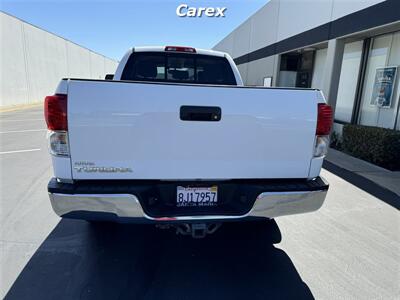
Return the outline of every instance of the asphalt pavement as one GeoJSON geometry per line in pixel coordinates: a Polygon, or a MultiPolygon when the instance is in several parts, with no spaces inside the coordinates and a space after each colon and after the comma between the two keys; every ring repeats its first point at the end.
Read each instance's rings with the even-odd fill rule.
{"type": "Polygon", "coordinates": [[[173,231],[158,229],[151,225],[102,224],[94,226],[84,221],[74,220],[61,220],[52,211],[46,191],[47,182],[52,175],[51,163],[47,150],[45,125],[41,106],[19,111],[0,113],[1,219],[1,288],[0,297],[11,299],[274,299],[400,299],[400,221],[398,208],[394,204],[400,199],[389,199],[390,195],[383,197],[360,184],[351,181],[348,174],[343,178],[325,170],[321,173],[331,184],[325,204],[319,211],[307,214],[282,217],[270,222],[224,224],[215,234],[202,239],[178,236],[173,231]]]}

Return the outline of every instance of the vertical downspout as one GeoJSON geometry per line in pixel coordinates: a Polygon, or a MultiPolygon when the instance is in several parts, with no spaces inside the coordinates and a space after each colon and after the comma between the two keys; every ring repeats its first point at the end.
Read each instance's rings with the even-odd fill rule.
{"type": "Polygon", "coordinates": [[[369,51],[370,53],[371,38],[366,38],[368,39],[364,39],[362,52],[357,83],[356,87],[356,91],[353,108],[351,120],[351,124],[357,124],[360,115],[360,111],[363,91],[367,65],[368,61],[369,51]]]}

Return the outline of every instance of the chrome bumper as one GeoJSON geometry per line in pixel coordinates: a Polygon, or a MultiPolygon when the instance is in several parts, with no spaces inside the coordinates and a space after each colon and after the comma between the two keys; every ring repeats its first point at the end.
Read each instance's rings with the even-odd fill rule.
{"type": "Polygon", "coordinates": [[[165,216],[157,218],[153,218],[145,213],[142,208],[137,197],[131,194],[71,194],[49,193],[51,204],[56,214],[62,217],[68,217],[69,214],[76,212],[101,213],[107,213],[112,214],[120,218],[136,218],[154,221],[184,221],[207,220],[241,219],[248,217],[259,217],[274,218],[279,216],[304,213],[311,212],[319,209],[322,205],[327,194],[327,190],[321,190],[319,191],[272,192],[261,193],[257,198],[253,206],[248,213],[239,216],[225,215],[176,216],[165,216]]]}

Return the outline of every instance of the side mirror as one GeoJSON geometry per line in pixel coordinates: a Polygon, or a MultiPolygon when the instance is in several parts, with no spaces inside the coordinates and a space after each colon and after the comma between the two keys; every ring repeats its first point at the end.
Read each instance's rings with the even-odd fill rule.
{"type": "Polygon", "coordinates": [[[113,80],[114,74],[106,74],[105,76],[105,80],[113,80]]]}

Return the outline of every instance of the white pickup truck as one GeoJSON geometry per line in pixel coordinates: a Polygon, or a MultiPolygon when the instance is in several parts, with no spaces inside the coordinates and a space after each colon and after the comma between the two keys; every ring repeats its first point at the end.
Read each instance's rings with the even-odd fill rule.
{"type": "Polygon", "coordinates": [[[176,226],[178,231],[191,234],[196,237],[212,232],[224,220],[246,220],[259,217],[271,219],[278,216],[316,211],[323,204],[328,188],[327,182],[318,176],[327,150],[332,121],[332,111],[319,90],[309,89],[245,87],[231,57],[227,53],[183,47],[168,46],[164,47],[134,47],[123,57],[112,80],[62,79],[54,95],[45,98],[45,108],[49,145],[55,175],[47,186],[53,210],[61,217],[91,220],[112,220],[120,222],[149,222],[176,226]]]}

